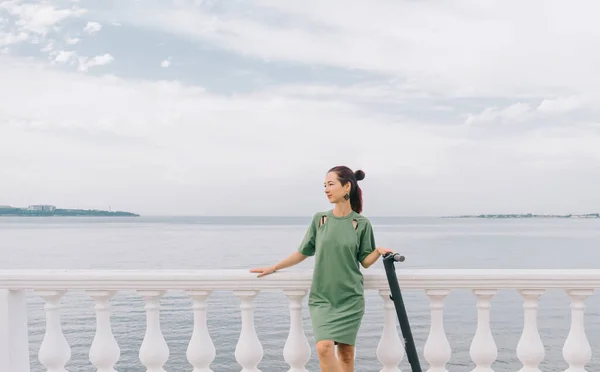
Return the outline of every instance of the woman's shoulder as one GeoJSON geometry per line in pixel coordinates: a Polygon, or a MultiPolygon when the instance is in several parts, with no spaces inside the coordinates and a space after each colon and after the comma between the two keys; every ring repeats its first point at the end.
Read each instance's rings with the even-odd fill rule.
{"type": "Polygon", "coordinates": [[[313,223],[317,223],[321,218],[330,216],[329,215],[329,211],[316,211],[312,216],[311,222],[313,223]]]}
{"type": "Polygon", "coordinates": [[[313,219],[317,219],[323,216],[329,216],[331,211],[329,210],[325,210],[321,211],[318,211],[314,213],[312,217],[313,219]]]}
{"type": "Polygon", "coordinates": [[[361,221],[365,223],[371,224],[369,223],[371,223],[370,219],[366,216],[356,212],[354,212],[354,214],[353,218],[360,222],[361,221]]]}

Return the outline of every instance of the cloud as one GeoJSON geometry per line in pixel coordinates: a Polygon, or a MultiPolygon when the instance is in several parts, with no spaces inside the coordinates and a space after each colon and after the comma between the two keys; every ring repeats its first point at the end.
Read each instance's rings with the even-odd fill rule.
{"type": "Polygon", "coordinates": [[[99,55],[92,58],[85,56],[79,56],[76,51],[67,51],[54,49],[53,45],[49,44],[45,49],[48,53],[51,60],[55,63],[62,64],[77,65],[77,70],[81,72],[87,72],[91,68],[108,65],[115,61],[115,58],[111,55],[107,53],[103,55],[99,55]]]}
{"type": "Polygon", "coordinates": [[[445,3],[415,2],[349,2],[340,13],[338,1],[310,1],[301,3],[262,0],[249,5],[237,3],[218,7],[192,1],[177,1],[175,6],[146,8],[147,4],[128,4],[119,9],[123,23],[159,30],[209,43],[222,49],[264,60],[362,70],[406,79],[422,91],[456,97],[473,96],[496,97],[506,95],[521,97],[575,94],[584,90],[599,91],[600,77],[596,72],[600,59],[600,50],[588,47],[600,42],[594,14],[600,12],[600,2],[587,1],[577,6],[557,0],[547,1],[458,1],[445,3]],[[541,6],[545,9],[543,14],[538,13],[541,6]]]}
{"type": "Polygon", "coordinates": [[[105,52],[105,54],[93,57],[94,58],[85,57],[85,56],[78,59],[79,63],[78,68],[79,71],[88,71],[90,67],[103,66],[111,63],[116,59],[111,55],[105,52]]]}
{"type": "MultiPolygon", "coordinates": [[[[25,66],[20,62],[3,60],[0,78],[6,82],[0,90],[0,123],[3,156],[11,152],[14,164],[33,158],[35,162],[19,171],[5,170],[2,178],[9,176],[16,182],[23,182],[34,174],[37,182],[63,185],[74,193],[104,184],[107,188],[120,187],[140,187],[149,182],[159,188],[178,187],[201,188],[217,193],[237,193],[247,179],[256,182],[256,187],[272,178],[291,181],[303,173],[312,174],[318,186],[325,167],[335,163],[364,164],[372,173],[398,171],[425,177],[444,165],[441,158],[444,151],[457,141],[439,135],[426,128],[418,128],[402,124],[375,120],[372,114],[344,101],[300,99],[260,92],[228,97],[207,93],[203,88],[176,82],[131,81],[115,77],[95,77],[55,72],[36,65],[25,66]],[[387,159],[395,160],[383,168],[376,166],[387,159]]],[[[264,189],[271,191],[274,184],[264,189]]]]}
{"type": "Polygon", "coordinates": [[[9,159],[0,165],[0,192],[10,204],[48,203],[96,207],[111,205],[148,214],[308,214],[329,206],[321,197],[323,172],[333,165],[345,164],[366,170],[365,188],[367,214],[409,215],[510,212],[586,212],[600,207],[600,197],[595,190],[600,179],[600,88],[596,67],[600,54],[593,46],[600,37],[591,31],[596,22],[591,11],[549,0],[540,16],[538,3],[456,1],[447,3],[405,2],[347,2],[342,15],[337,2],[325,1],[302,3],[268,1],[217,3],[180,0],[169,6],[152,2],[86,3],[90,8],[46,2],[27,8],[15,0],[0,6],[0,82],[0,159],[9,159]],[[84,30],[98,32],[98,24],[111,29],[92,38],[84,30]],[[35,44],[35,54],[20,46],[24,43],[35,44]]]}
{"type": "Polygon", "coordinates": [[[573,111],[579,109],[583,107],[590,102],[589,97],[579,95],[579,96],[562,97],[554,99],[546,99],[541,102],[538,108],[539,112],[552,113],[564,113],[573,111]]]}
{"type": "Polygon", "coordinates": [[[16,44],[27,40],[29,36],[27,33],[23,32],[12,33],[0,32],[0,46],[7,46],[12,44],[16,44]]]}
{"type": "MultiPolygon", "coordinates": [[[[81,8],[76,4],[72,4],[68,7],[63,7],[49,1],[45,1],[35,4],[13,1],[0,2],[0,11],[8,16],[7,20],[0,23],[0,47],[15,45],[22,43],[45,44],[40,51],[48,54],[48,59],[54,63],[62,64],[77,65],[78,71],[85,72],[93,67],[106,65],[114,61],[112,54],[106,53],[90,57],[73,50],[62,50],[56,36],[61,33],[61,24],[72,18],[79,18],[88,13],[86,9],[81,8]]],[[[102,26],[97,22],[88,21],[83,30],[86,34],[93,35],[100,31],[102,26]]],[[[81,39],[63,34],[62,38],[67,46],[72,46],[78,43],[81,39]]],[[[11,50],[4,48],[5,54],[9,54],[11,50]]]]}
{"type": "Polygon", "coordinates": [[[83,32],[84,32],[90,35],[93,35],[97,33],[102,29],[102,25],[100,23],[96,22],[87,22],[86,26],[84,27],[83,32]]]}
{"type": "Polygon", "coordinates": [[[171,64],[171,60],[172,58],[170,57],[166,59],[161,62],[160,66],[164,68],[168,68],[171,64]]]}
{"type": "Polygon", "coordinates": [[[468,114],[465,123],[468,125],[473,124],[499,122],[504,123],[517,124],[529,118],[533,113],[533,109],[529,104],[523,103],[516,103],[504,108],[493,107],[487,108],[479,114],[468,114]]]}
{"type": "Polygon", "coordinates": [[[600,111],[600,100],[596,99],[591,96],[582,95],[544,99],[539,102],[537,106],[532,103],[519,102],[503,107],[489,107],[477,114],[466,114],[465,125],[472,125],[492,124],[506,125],[517,126],[523,123],[528,123],[537,122],[543,125],[560,120],[561,124],[564,124],[564,120],[571,120],[572,125],[579,121],[568,115],[579,111],[588,110],[595,112],[600,111]]]}
{"type": "MultiPolygon", "coordinates": [[[[372,190],[384,190],[391,195],[402,192],[398,200],[387,205],[382,201],[370,205],[383,213],[395,214],[408,199],[420,195],[428,207],[420,210],[416,203],[408,202],[410,213],[469,209],[463,204],[496,206],[479,192],[481,186],[505,196],[499,187],[507,184],[503,177],[529,179],[533,175],[547,183],[549,174],[548,164],[559,159],[563,162],[550,170],[574,171],[600,162],[598,130],[558,132],[538,131],[509,142],[471,137],[468,129],[444,128],[429,124],[398,121],[396,117],[367,110],[344,99],[299,97],[267,89],[233,96],[210,93],[201,87],[174,81],[153,81],[125,79],[110,75],[98,77],[53,71],[38,65],[10,59],[2,59],[0,77],[5,82],[0,89],[0,149],[1,158],[11,155],[12,166],[2,169],[0,177],[24,184],[44,184],[47,198],[83,202],[92,195],[109,195],[123,206],[151,213],[237,213],[225,207],[244,202],[249,213],[285,213],[285,208],[301,209],[315,204],[313,192],[320,192],[318,185],[325,169],[331,165],[341,163],[364,168],[370,177],[372,190]],[[470,189],[476,196],[467,199],[441,200],[452,190],[461,196],[470,189]],[[279,205],[270,209],[260,205],[272,197],[279,198],[279,205]],[[256,202],[247,201],[244,195],[256,195],[256,202]],[[297,195],[297,187],[306,190],[297,195]],[[132,189],[145,190],[131,194],[132,189]],[[486,184],[493,179],[496,186],[486,184]]],[[[531,197],[531,193],[519,188],[521,196],[514,196],[513,206],[531,197]]],[[[0,191],[14,195],[22,193],[3,185],[0,191]]]]}
{"type": "Polygon", "coordinates": [[[10,25],[12,35],[20,35],[22,41],[28,40],[35,41],[40,37],[44,37],[57,25],[66,19],[78,17],[85,14],[85,10],[74,5],[70,8],[57,8],[51,2],[43,1],[35,4],[27,3],[21,3],[18,1],[3,1],[0,5],[0,11],[15,19],[14,24],[10,25]],[[28,35],[25,39],[22,35],[28,35]]]}
{"type": "Polygon", "coordinates": [[[76,52],[72,51],[59,51],[57,56],[55,57],[54,61],[60,63],[68,63],[66,62],[72,61],[76,59],[76,52]]]}
{"type": "Polygon", "coordinates": [[[66,41],[66,43],[70,45],[74,45],[78,43],[80,40],[80,39],[75,37],[75,38],[68,37],[65,41],[66,41]]]}

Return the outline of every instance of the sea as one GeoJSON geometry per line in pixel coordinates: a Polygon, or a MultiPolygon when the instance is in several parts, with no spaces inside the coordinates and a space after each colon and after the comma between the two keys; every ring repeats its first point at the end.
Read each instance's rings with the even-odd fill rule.
{"type": "MultiPolygon", "coordinates": [[[[273,264],[294,251],[305,233],[312,216],[296,217],[8,217],[0,217],[0,269],[143,269],[152,270],[175,269],[248,269],[273,264]]],[[[600,269],[600,219],[464,219],[429,217],[368,217],[373,222],[377,244],[405,254],[406,262],[396,264],[399,269],[600,269]]],[[[260,293],[255,300],[255,326],[265,352],[258,369],[264,372],[286,371],[290,368],[283,359],[283,349],[289,327],[288,300],[281,292],[260,293]]],[[[139,359],[139,350],[145,333],[145,316],[142,299],[135,292],[120,292],[112,301],[112,327],[122,355],[115,369],[121,372],[146,371],[139,359]]],[[[69,372],[95,371],[88,354],[94,336],[95,316],[92,300],[83,292],[69,292],[62,300],[61,322],[72,356],[66,367],[69,372]]],[[[515,353],[523,325],[523,301],[515,290],[501,290],[492,300],[491,325],[499,355],[492,367],[497,372],[518,371],[522,366],[515,353]]],[[[241,371],[241,366],[235,362],[234,353],[241,326],[239,302],[230,291],[217,291],[210,296],[208,302],[208,329],[218,352],[211,370],[227,372],[241,371]]],[[[452,372],[469,371],[474,368],[469,352],[477,321],[476,300],[470,290],[453,290],[446,299],[444,310],[445,329],[453,352],[447,367],[452,372]]],[[[568,366],[563,358],[562,349],[570,327],[570,299],[560,290],[550,290],[541,297],[538,321],[546,356],[540,370],[547,372],[564,371],[568,366]]],[[[166,371],[193,371],[186,358],[186,348],[191,336],[193,323],[191,301],[184,293],[173,291],[162,298],[161,319],[162,331],[170,350],[169,360],[164,367],[166,371]]],[[[374,291],[366,291],[367,309],[359,335],[356,353],[356,371],[378,371],[382,368],[375,354],[383,326],[383,299],[374,291]]],[[[422,351],[429,331],[429,302],[423,291],[403,291],[404,299],[423,370],[429,368],[422,351]]],[[[45,329],[43,302],[34,292],[28,295],[28,313],[31,367],[34,372],[45,371],[37,356],[45,329]]],[[[600,371],[600,295],[595,294],[586,301],[585,319],[586,333],[592,348],[592,358],[587,367],[588,371],[600,371]]],[[[311,345],[311,358],[307,366],[309,371],[320,371],[308,313],[305,306],[303,314],[304,329],[311,345]]],[[[288,270],[312,268],[312,258],[288,270]]],[[[405,357],[400,366],[403,371],[411,371],[405,357]]],[[[384,270],[380,260],[371,270],[384,270]]]]}

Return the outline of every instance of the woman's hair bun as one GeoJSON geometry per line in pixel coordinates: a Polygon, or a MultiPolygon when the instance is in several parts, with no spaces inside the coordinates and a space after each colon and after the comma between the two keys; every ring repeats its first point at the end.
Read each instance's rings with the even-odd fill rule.
{"type": "Polygon", "coordinates": [[[356,179],[359,181],[363,180],[365,177],[365,172],[361,170],[354,171],[356,179]]]}

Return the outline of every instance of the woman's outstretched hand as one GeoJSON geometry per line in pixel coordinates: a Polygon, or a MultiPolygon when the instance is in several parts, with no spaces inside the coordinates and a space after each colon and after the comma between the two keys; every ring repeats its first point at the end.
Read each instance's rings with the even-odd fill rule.
{"type": "Polygon", "coordinates": [[[255,268],[250,270],[251,273],[260,273],[256,276],[259,277],[260,277],[274,273],[276,270],[272,267],[264,267],[262,268],[255,268]]]}

